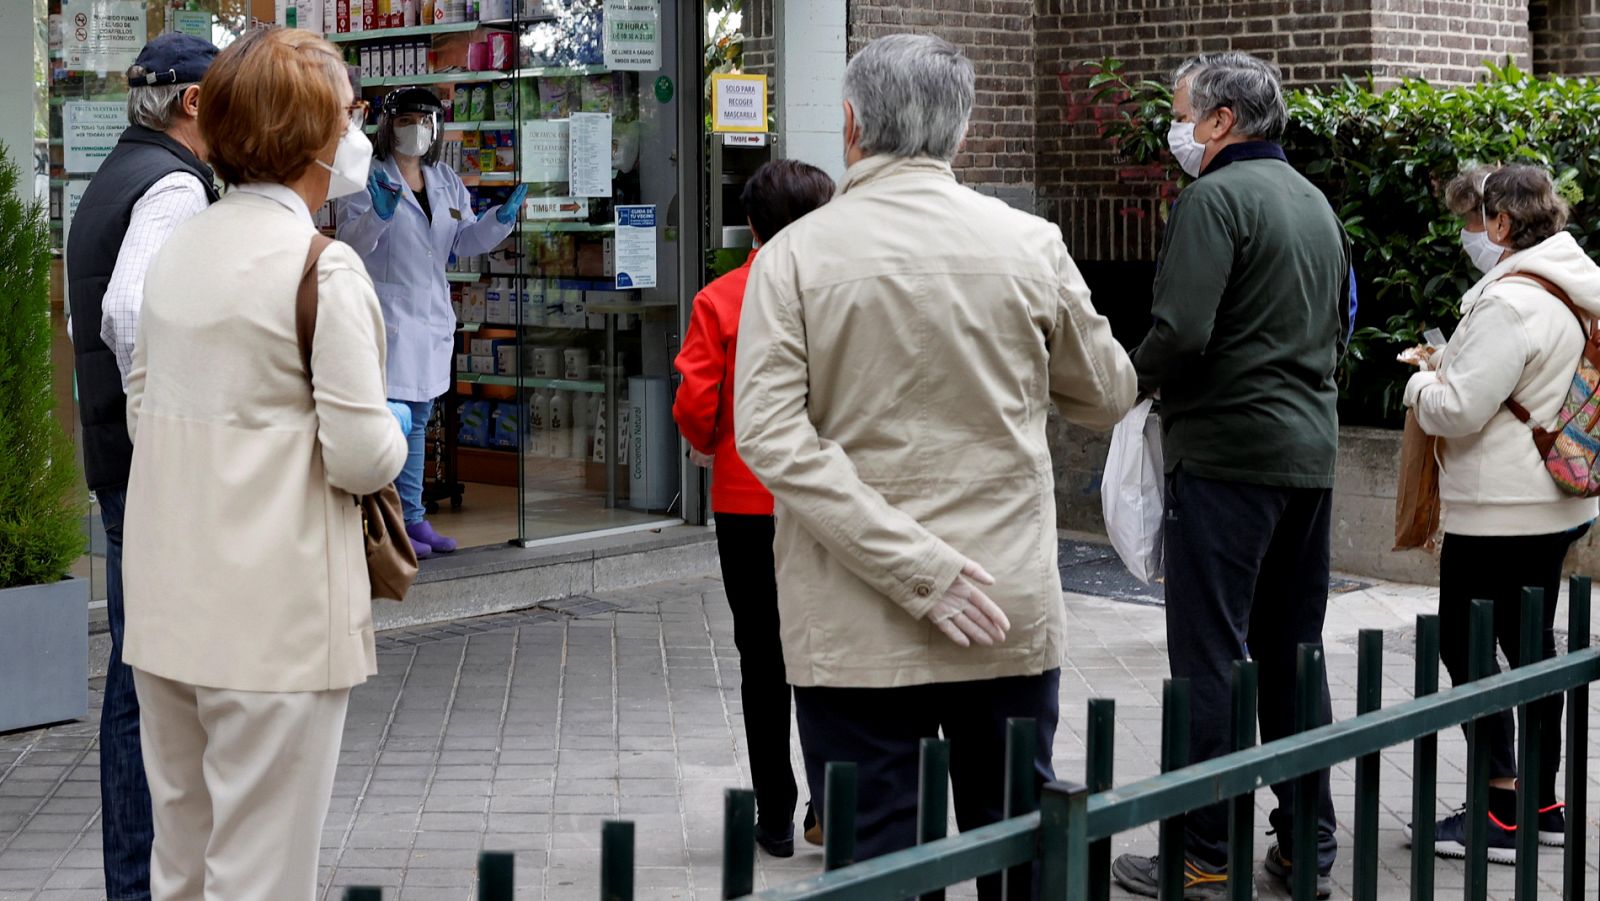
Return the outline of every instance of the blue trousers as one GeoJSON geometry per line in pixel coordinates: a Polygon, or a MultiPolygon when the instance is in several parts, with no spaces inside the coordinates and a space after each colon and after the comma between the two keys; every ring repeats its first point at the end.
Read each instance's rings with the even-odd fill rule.
{"type": "Polygon", "coordinates": [[[112,646],[107,672],[100,725],[100,766],[104,878],[108,901],[147,901],[150,897],[150,859],[154,833],[150,795],[141,753],[140,711],[131,668],[121,661],[125,624],[122,576],[123,523],[126,489],[96,491],[106,536],[107,606],[112,646]]]}
{"type": "Polygon", "coordinates": [[[405,521],[408,525],[421,522],[426,518],[422,497],[426,450],[425,443],[428,422],[431,416],[432,402],[391,401],[395,403],[403,403],[412,410],[412,427],[408,435],[408,452],[405,465],[395,482],[396,488],[400,496],[405,521]]]}

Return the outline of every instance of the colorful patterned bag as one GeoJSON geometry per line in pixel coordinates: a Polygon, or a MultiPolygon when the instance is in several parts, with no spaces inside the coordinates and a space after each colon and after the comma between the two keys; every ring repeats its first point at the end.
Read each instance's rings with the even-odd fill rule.
{"type": "Polygon", "coordinates": [[[1555,430],[1548,430],[1534,423],[1527,409],[1514,400],[1508,399],[1504,404],[1520,421],[1529,426],[1536,446],[1544,460],[1546,469],[1563,492],[1578,497],[1600,497],[1600,333],[1575,305],[1565,291],[1548,279],[1526,272],[1511,272],[1502,278],[1520,278],[1535,283],[1562,302],[1577,319],[1586,340],[1567,396],[1558,415],[1555,430]]]}

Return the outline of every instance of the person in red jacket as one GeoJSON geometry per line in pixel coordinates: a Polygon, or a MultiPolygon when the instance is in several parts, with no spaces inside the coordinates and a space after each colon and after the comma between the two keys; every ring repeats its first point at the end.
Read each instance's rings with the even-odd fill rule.
{"type": "MultiPolygon", "coordinates": [[[[735,447],[733,373],[740,316],[749,269],[758,251],[752,251],[743,265],[707,285],[694,299],[689,327],[675,365],[681,377],[672,413],[699,466],[713,466],[711,499],[724,584],[734,619],[734,640],[741,659],[741,694],[751,771],[757,803],[757,842],[777,858],[793,856],[797,787],[790,759],[790,695],[780,639],[774,555],[774,500],[741,460],[735,447]]],[[[832,199],[835,183],[817,167],[791,160],[778,160],[762,165],[746,184],[741,197],[757,247],[791,223],[832,199]]],[[[821,842],[809,803],[805,824],[808,839],[821,842]]]]}

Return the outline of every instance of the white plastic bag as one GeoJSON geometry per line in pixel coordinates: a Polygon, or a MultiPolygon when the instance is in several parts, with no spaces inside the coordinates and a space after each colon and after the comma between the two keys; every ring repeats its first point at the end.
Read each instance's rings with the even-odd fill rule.
{"type": "Polygon", "coordinates": [[[1151,415],[1152,401],[1147,399],[1137,404],[1114,429],[1101,487],[1104,522],[1112,545],[1132,575],[1147,585],[1161,574],[1164,482],[1162,444],[1159,417],[1151,415]]]}

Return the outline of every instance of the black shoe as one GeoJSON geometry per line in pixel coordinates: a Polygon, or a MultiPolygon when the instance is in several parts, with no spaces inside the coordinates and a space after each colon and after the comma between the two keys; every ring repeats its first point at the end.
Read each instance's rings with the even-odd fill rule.
{"type": "Polygon", "coordinates": [[[794,856],[794,826],[791,822],[768,828],[757,823],[756,832],[756,843],[769,854],[778,858],[788,858],[794,856]]]}
{"type": "MultiPolygon", "coordinates": [[[[1265,871],[1284,883],[1286,888],[1292,886],[1292,877],[1293,865],[1282,853],[1280,844],[1274,843],[1268,850],[1264,864],[1265,871]]],[[[1319,873],[1316,882],[1316,898],[1327,899],[1331,897],[1331,879],[1328,873],[1319,873]]]]}
{"type": "MultiPolygon", "coordinates": [[[[1467,851],[1466,845],[1467,815],[1464,808],[1453,815],[1438,822],[1435,833],[1435,852],[1437,856],[1455,859],[1465,859],[1467,851]]],[[[1507,865],[1515,865],[1517,857],[1514,827],[1506,827],[1490,813],[1487,840],[1487,858],[1490,862],[1507,865]]],[[[1408,823],[1403,831],[1407,847],[1412,843],[1412,826],[1408,823]]]]}
{"type": "Polygon", "coordinates": [[[802,826],[805,840],[812,845],[821,846],[824,842],[822,828],[812,804],[809,800],[806,805],[806,811],[802,826]]]}
{"type": "MultiPolygon", "coordinates": [[[[1112,866],[1112,875],[1119,886],[1132,893],[1151,898],[1159,897],[1160,864],[1157,856],[1148,857],[1130,854],[1117,856],[1112,866]]],[[[1226,899],[1229,895],[1229,879],[1226,867],[1212,867],[1188,855],[1185,860],[1183,898],[1187,901],[1209,901],[1213,899],[1226,899]]],[[[1252,884],[1251,897],[1256,897],[1256,890],[1252,884]]]]}
{"type": "Polygon", "coordinates": [[[1566,822],[1564,814],[1564,803],[1558,802],[1539,810],[1538,828],[1540,844],[1548,847],[1565,848],[1565,840],[1566,822]]]}

